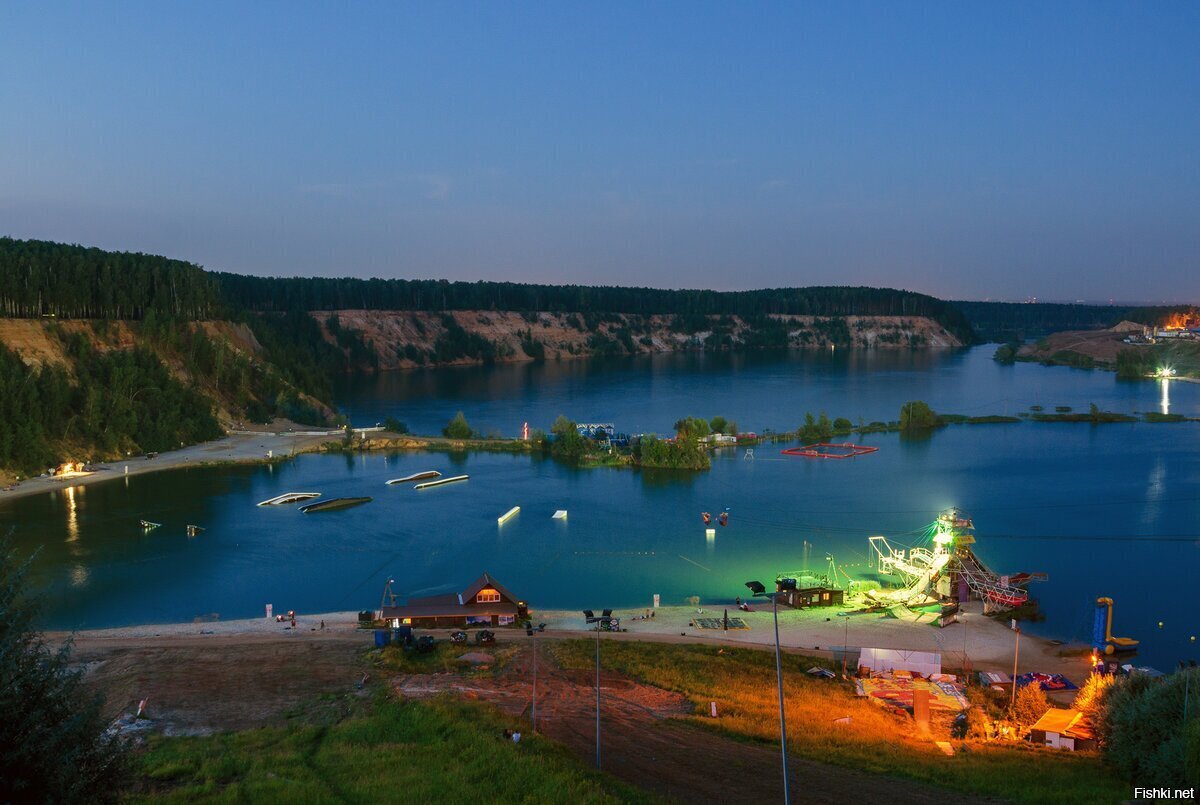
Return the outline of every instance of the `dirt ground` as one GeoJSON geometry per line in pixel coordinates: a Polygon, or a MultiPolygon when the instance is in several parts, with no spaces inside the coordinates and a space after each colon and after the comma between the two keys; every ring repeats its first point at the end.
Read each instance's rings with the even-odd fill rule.
{"type": "Polygon", "coordinates": [[[72,658],[85,669],[85,683],[104,696],[106,716],[113,717],[135,710],[140,699],[148,699],[147,714],[168,734],[196,734],[282,724],[288,714],[312,705],[322,695],[358,692],[357,684],[370,666],[365,657],[369,635],[347,633],[312,636],[300,632],[283,635],[227,636],[218,635],[120,639],[79,637],[72,658]]]}
{"type": "MultiPolygon", "coordinates": [[[[601,673],[601,703],[602,769],[627,782],[677,800],[727,802],[778,801],[780,792],[779,750],[722,736],[673,718],[691,713],[691,704],[681,695],[642,684],[615,673],[601,673]]],[[[570,748],[587,764],[595,761],[595,676],[589,671],[563,671],[543,649],[538,655],[538,730],[570,748]]],[[[843,803],[851,801],[902,803],[926,803],[946,799],[946,792],[922,784],[794,758],[789,764],[793,800],[806,803],[843,803]]],[[[532,715],[532,649],[523,645],[514,658],[494,677],[464,677],[453,674],[399,675],[390,682],[400,696],[421,699],[447,692],[492,703],[505,713],[526,718],[532,715]]],[[[955,793],[956,802],[985,802],[955,793]]]]}
{"type": "MultiPolygon", "coordinates": [[[[416,699],[447,693],[490,703],[515,717],[529,717],[532,697],[532,652],[524,645],[496,675],[392,674],[372,667],[369,633],[330,630],[264,634],[165,635],[157,637],[78,637],[74,657],[86,670],[87,685],[103,694],[109,717],[132,711],[142,697],[148,700],[147,713],[166,734],[200,734],[284,723],[342,695],[369,695],[385,684],[398,694],[416,699]],[[365,687],[358,688],[365,672],[370,677],[365,687]]],[[[681,801],[776,801],[779,796],[779,754],[773,747],[734,740],[675,719],[690,711],[690,704],[680,695],[635,682],[616,673],[604,673],[601,680],[603,769],[627,782],[681,801]]],[[[562,671],[543,648],[538,659],[538,730],[568,747],[589,765],[595,759],[594,678],[591,673],[562,671]]],[[[842,803],[848,800],[923,803],[945,798],[945,792],[918,783],[802,760],[790,763],[794,800],[807,803],[842,803]]],[[[982,802],[955,793],[955,802],[982,802]]]]}

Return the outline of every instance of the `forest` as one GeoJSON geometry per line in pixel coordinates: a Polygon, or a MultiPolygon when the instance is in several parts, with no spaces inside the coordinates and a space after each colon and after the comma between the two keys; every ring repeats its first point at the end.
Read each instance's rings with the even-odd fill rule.
{"type": "Polygon", "coordinates": [[[142,348],[98,352],[83,335],[63,336],[65,350],[72,363],[74,378],[59,367],[30,368],[15,353],[0,345],[0,465],[27,473],[39,472],[67,457],[78,459],[165,450],[222,436],[210,399],[174,379],[153,351],[142,348]]]}
{"type": "Polygon", "coordinates": [[[1000,343],[1039,338],[1055,332],[1108,328],[1124,320],[1145,324],[1163,324],[1172,313],[1194,310],[1191,306],[1115,306],[1057,303],[1025,303],[958,301],[953,303],[970,321],[982,341],[1000,343]]]}
{"type": "Polygon", "coordinates": [[[138,253],[118,252],[51,242],[0,237],[0,316],[25,318],[45,317],[124,320],[143,318],[150,310],[191,320],[217,317],[222,308],[219,285],[212,275],[195,265],[182,261],[138,253]]]}

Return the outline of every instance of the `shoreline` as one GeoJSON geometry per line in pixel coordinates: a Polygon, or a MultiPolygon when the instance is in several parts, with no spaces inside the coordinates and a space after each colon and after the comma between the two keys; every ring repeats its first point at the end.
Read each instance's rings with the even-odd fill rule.
{"type": "Polygon", "coordinates": [[[310,452],[332,438],[339,438],[336,432],[317,435],[313,432],[235,431],[222,438],[161,453],[151,460],[142,456],[94,464],[97,470],[93,472],[51,477],[38,476],[20,481],[14,488],[0,491],[0,507],[5,502],[25,497],[58,491],[71,487],[86,486],[146,474],[191,467],[249,464],[265,464],[286,459],[294,455],[310,452]]]}
{"type": "MultiPolygon", "coordinates": [[[[844,609],[835,607],[800,610],[780,609],[779,624],[781,647],[790,653],[830,658],[840,657],[844,647],[851,654],[864,647],[938,652],[946,669],[960,669],[965,655],[969,669],[1012,672],[1015,635],[1007,626],[982,614],[979,601],[965,608],[964,621],[942,628],[905,622],[878,613],[839,615],[844,609]]],[[[296,630],[287,622],[255,618],[206,622],[148,624],[71,632],[45,631],[48,640],[58,643],[70,638],[79,646],[116,645],[141,642],[218,640],[239,643],[261,640],[361,639],[364,648],[374,645],[372,630],[358,627],[356,611],[296,615],[296,630]]],[[[730,618],[743,618],[749,629],[728,631],[699,629],[690,625],[698,613],[690,606],[658,607],[652,620],[631,620],[636,615],[643,615],[647,609],[614,609],[626,632],[602,634],[602,639],[679,643],[709,643],[767,649],[775,644],[771,609],[759,604],[751,613],[730,608],[730,618]]],[[[1077,682],[1085,678],[1091,668],[1088,655],[1060,656],[1068,646],[1038,636],[1022,634],[1018,670],[1060,673],[1077,682]]],[[[585,626],[581,612],[566,610],[533,610],[532,621],[546,624],[545,638],[579,638],[593,633],[585,626]]],[[[498,640],[527,639],[520,628],[493,627],[498,640]]],[[[706,608],[700,617],[722,618],[725,605],[706,608]]],[[[452,629],[419,630],[445,639],[452,629]]]]}

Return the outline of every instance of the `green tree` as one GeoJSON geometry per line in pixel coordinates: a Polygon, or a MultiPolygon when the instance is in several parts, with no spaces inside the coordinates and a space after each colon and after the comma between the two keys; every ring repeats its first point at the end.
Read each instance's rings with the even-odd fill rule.
{"type": "Polygon", "coordinates": [[[728,425],[725,417],[717,415],[710,420],[711,433],[727,433],[726,429],[728,425]]]}
{"type": "Polygon", "coordinates": [[[1019,342],[1011,341],[999,346],[996,350],[993,356],[994,360],[1003,365],[1010,365],[1015,362],[1020,346],[1019,342]]]}
{"type": "Polygon", "coordinates": [[[1105,759],[1126,779],[1139,785],[1169,787],[1182,787],[1188,784],[1188,742],[1194,738],[1183,718],[1186,703],[1192,725],[1197,723],[1197,714],[1200,710],[1200,669],[1188,668],[1157,680],[1142,673],[1124,677],[1114,684],[1108,696],[1101,727],[1105,759]]]}
{"type": "Polygon", "coordinates": [[[81,685],[81,671],[70,669],[70,642],[54,651],[33,628],[38,606],[25,594],[25,579],[29,564],[19,560],[7,537],[0,540],[0,714],[0,802],[81,802],[116,801],[127,779],[128,767],[123,745],[115,738],[106,736],[99,697],[89,695],[81,685]]]}
{"type": "Polygon", "coordinates": [[[1050,707],[1048,700],[1040,685],[1034,681],[1018,689],[1010,717],[1016,724],[1023,728],[1028,728],[1043,716],[1050,707]]]}
{"type": "Polygon", "coordinates": [[[550,428],[554,438],[551,448],[551,455],[558,459],[571,464],[578,464],[584,459],[594,445],[590,440],[580,434],[577,428],[577,423],[560,414],[550,428]]]}
{"type": "Polygon", "coordinates": [[[926,402],[920,401],[910,401],[902,406],[900,416],[900,431],[913,431],[934,429],[938,423],[936,415],[926,402]]]}
{"type": "Polygon", "coordinates": [[[448,438],[461,440],[473,438],[474,432],[465,417],[463,411],[458,411],[443,430],[443,434],[448,438]]]}
{"type": "Polygon", "coordinates": [[[397,419],[396,417],[388,415],[383,422],[383,426],[390,432],[403,435],[409,433],[409,429],[406,423],[397,419]]]}
{"type": "Polygon", "coordinates": [[[689,438],[693,440],[706,437],[711,434],[711,430],[708,421],[701,418],[693,417],[688,416],[676,421],[674,428],[678,437],[685,439],[689,438]]]}

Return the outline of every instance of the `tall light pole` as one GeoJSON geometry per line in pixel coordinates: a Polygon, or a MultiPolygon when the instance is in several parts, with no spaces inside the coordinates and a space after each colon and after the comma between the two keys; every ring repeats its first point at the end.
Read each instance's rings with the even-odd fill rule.
{"type": "Polygon", "coordinates": [[[777,599],[780,591],[768,593],[762,583],[758,581],[750,581],[745,583],[746,587],[750,589],[754,597],[764,597],[771,600],[773,607],[778,696],[781,733],[781,749],[784,793],[784,805],[790,805],[790,794],[788,776],[787,743],[785,708],[782,679],[781,656],[778,621],[777,599]]]}
{"type": "Polygon", "coordinates": [[[583,610],[587,624],[594,624],[596,637],[595,657],[596,665],[595,689],[596,695],[595,724],[595,742],[596,748],[595,761],[597,770],[601,769],[601,741],[600,708],[601,704],[600,691],[600,631],[602,626],[611,626],[612,620],[612,609],[603,609],[601,616],[595,616],[592,610],[583,610]]]}
{"type": "Polygon", "coordinates": [[[527,634],[531,639],[531,644],[533,656],[532,710],[531,717],[533,734],[537,734],[537,661],[536,636],[538,632],[544,632],[546,624],[540,623],[536,630],[531,621],[526,623],[526,630],[527,634]]]}

